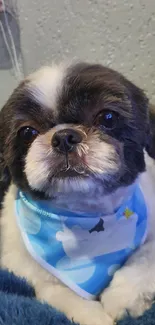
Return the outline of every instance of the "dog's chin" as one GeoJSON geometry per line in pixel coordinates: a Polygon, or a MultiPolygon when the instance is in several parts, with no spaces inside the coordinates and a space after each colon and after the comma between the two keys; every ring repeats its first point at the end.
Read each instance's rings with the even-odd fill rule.
{"type": "Polygon", "coordinates": [[[80,193],[84,193],[88,192],[90,188],[94,187],[94,182],[91,176],[84,172],[79,173],[74,169],[69,169],[65,170],[62,170],[58,172],[57,172],[55,176],[51,178],[45,191],[48,196],[54,196],[58,193],[80,193]]]}
{"type": "Polygon", "coordinates": [[[93,170],[86,166],[81,164],[74,164],[69,163],[68,166],[61,164],[61,165],[57,163],[57,166],[51,170],[47,164],[48,169],[44,168],[39,174],[37,169],[26,169],[26,174],[28,183],[31,190],[43,193],[47,198],[52,198],[56,196],[61,193],[69,195],[71,194],[75,194],[79,195],[79,193],[86,194],[93,193],[98,189],[104,196],[109,190],[109,185],[111,184],[110,188],[110,192],[112,191],[114,183],[118,183],[118,179],[120,176],[120,165],[114,166],[118,168],[111,168],[111,166],[103,171],[99,170],[93,170]]]}
{"type": "Polygon", "coordinates": [[[48,181],[44,186],[42,190],[47,198],[51,198],[56,197],[60,194],[67,195],[80,194],[87,195],[91,193],[95,193],[96,191],[97,190],[103,194],[107,194],[106,186],[107,182],[110,183],[115,179],[114,175],[110,175],[109,173],[103,175],[87,173],[87,172],[80,173],[78,172],[74,169],[69,169],[67,170],[62,170],[58,172],[52,177],[48,181]]]}

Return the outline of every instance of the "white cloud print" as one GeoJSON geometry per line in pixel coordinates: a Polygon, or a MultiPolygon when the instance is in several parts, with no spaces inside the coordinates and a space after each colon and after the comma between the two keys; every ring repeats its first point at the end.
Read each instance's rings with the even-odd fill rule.
{"type": "Polygon", "coordinates": [[[60,271],[67,272],[67,274],[75,283],[80,284],[87,282],[90,278],[91,279],[96,269],[96,266],[92,264],[92,262],[91,260],[83,261],[83,264],[82,261],[74,261],[74,263],[66,256],[65,256],[57,263],[56,268],[60,271]],[[78,267],[80,264],[81,268],[75,268],[78,267]]]}
{"type": "Polygon", "coordinates": [[[63,227],[63,231],[56,232],[56,239],[61,242],[62,242],[63,248],[66,254],[71,260],[80,258],[81,259],[93,259],[94,257],[101,256],[105,254],[113,253],[126,248],[130,247],[133,243],[136,231],[137,215],[133,214],[129,219],[123,218],[119,220],[110,220],[110,218],[104,221],[104,231],[98,232],[95,231],[90,234],[89,231],[78,226],[74,226],[74,227],[70,229],[65,225],[63,227]]]}

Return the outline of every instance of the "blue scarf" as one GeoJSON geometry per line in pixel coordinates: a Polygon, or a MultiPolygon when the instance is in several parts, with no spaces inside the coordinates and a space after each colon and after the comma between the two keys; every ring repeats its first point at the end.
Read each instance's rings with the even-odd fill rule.
{"type": "Polygon", "coordinates": [[[34,259],[44,268],[58,278],[78,294],[87,299],[95,299],[101,293],[111,280],[116,270],[122,266],[135,249],[143,243],[146,237],[147,229],[147,209],[143,194],[139,186],[137,184],[132,195],[118,210],[114,215],[103,215],[97,216],[91,215],[83,215],[60,210],[54,206],[51,201],[35,201],[29,196],[24,193],[19,191],[15,202],[16,206],[16,210],[17,222],[20,229],[23,240],[27,249],[34,259]]]}

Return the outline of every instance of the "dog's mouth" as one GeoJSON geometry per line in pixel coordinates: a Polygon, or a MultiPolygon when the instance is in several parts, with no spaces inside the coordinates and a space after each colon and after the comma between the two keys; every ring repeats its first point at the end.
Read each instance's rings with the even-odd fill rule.
{"type": "Polygon", "coordinates": [[[86,167],[78,165],[79,166],[70,166],[70,165],[66,167],[59,170],[57,170],[57,172],[53,175],[55,179],[56,178],[78,178],[87,177],[89,173],[88,172],[86,169],[86,167]]]}
{"type": "Polygon", "coordinates": [[[66,178],[70,177],[68,178],[72,177],[70,178],[75,177],[73,178],[77,177],[82,176],[82,174],[73,169],[69,168],[65,170],[62,170],[58,171],[55,175],[55,177],[60,178],[66,178]]]}
{"type": "Polygon", "coordinates": [[[59,165],[58,165],[56,170],[54,173],[54,178],[76,178],[80,177],[80,178],[88,176],[88,166],[85,165],[84,161],[83,161],[77,156],[72,156],[72,158],[71,160],[67,153],[66,156],[62,163],[59,165]]]}

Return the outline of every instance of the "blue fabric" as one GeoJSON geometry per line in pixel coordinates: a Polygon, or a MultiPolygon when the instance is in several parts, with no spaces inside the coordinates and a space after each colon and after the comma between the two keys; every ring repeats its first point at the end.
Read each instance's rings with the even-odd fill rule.
{"type": "MultiPolygon", "coordinates": [[[[46,304],[42,304],[35,299],[34,294],[34,290],[25,280],[18,277],[11,273],[6,270],[0,270],[0,325],[28,325],[32,324],[35,325],[75,325],[75,323],[70,322],[64,315],[46,304]]],[[[155,303],[151,309],[145,312],[144,315],[136,319],[131,318],[130,316],[118,322],[118,325],[155,325],[155,303]]]]}
{"type": "Polygon", "coordinates": [[[59,312],[55,309],[51,307],[47,304],[43,304],[35,299],[35,292],[33,288],[26,281],[26,280],[16,276],[12,273],[10,273],[6,270],[0,270],[0,325],[53,325],[77,325],[74,323],[69,321],[64,314],[59,312]]]}
{"type": "Polygon", "coordinates": [[[17,220],[26,246],[31,255],[44,267],[50,272],[56,276],[78,294],[88,299],[95,299],[110,282],[115,271],[122,266],[127,259],[138,246],[142,244],[145,238],[147,229],[147,210],[143,194],[137,183],[132,194],[128,200],[118,209],[114,215],[100,215],[96,216],[92,215],[77,214],[60,210],[52,205],[51,201],[34,201],[23,193],[19,192],[16,201],[16,208],[17,220]]]}

